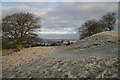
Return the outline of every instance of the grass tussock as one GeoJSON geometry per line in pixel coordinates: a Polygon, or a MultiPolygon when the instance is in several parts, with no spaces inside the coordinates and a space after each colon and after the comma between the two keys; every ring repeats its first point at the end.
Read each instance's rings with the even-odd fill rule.
{"type": "Polygon", "coordinates": [[[9,49],[7,50],[3,50],[2,52],[2,56],[8,55],[13,53],[13,50],[9,49]]]}

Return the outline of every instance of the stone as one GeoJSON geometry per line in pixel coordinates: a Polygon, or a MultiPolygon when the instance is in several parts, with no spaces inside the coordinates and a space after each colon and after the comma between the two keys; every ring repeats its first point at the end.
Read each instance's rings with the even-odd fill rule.
{"type": "Polygon", "coordinates": [[[62,72],[62,70],[60,69],[58,69],[58,72],[62,72]]]}

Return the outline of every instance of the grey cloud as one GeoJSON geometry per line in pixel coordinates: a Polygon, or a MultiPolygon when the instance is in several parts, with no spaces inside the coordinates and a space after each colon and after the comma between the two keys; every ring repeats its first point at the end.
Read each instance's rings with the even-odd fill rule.
{"type": "MultiPolygon", "coordinates": [[[[56,3],[31,3],[27,2],[29,3],[12,3],[10,4],[14,6],[7,7],[3,7],[2,13],[3,11],[3,16],[7,15],[8,13],[11,14],[16,13],[14,12],[28,11],[33,13],[37,16],[42,18],[42,32],[48,32],[52,31],[65,32],[63,31],[70,32],[74,32],[75,30],[75,28],[79,27],[86,21],[90,19],[98,19],[102,16],[108,12],[117,12],[118,8],[118,3],[112,3],[108,2],[104,3],[105,2],[101,3],[97,2],[91,3],[72,2],[67,2],[59,4],[61,5],[55,6],[54,4],[56,3]]],[[[65,34],[69,36],[65,37],[64,36],[66,35],[61,34],[61,35],[56,34],[52,35],[48,34],[49,35],[43,34],[41,34],[42,37],[53,38],[51,37],[56,38],[59,36],[59,38],[77,38],[79,37],[74,35],[76,34],[65,34]]],[[[9,4],[8,2],[7,4],[9,4]]]]}
{"type": "Polygon", "coordinates": [[[68,3],[63,3],[59,6],[53,8],[49,11],[46,13],[49,17],[50,18],[49,22],[45,23],[46,24],[52,24],[51,26],[47,26],[45,27],[52,28],[56,28],[57,30],[57,26],[59,29],[59,27],[63,28],[64,27],[75,27],[75,28],[81,25],[86,21],[90,19],[99,19],[100,17],[101,16],[108,12],[117,12],[117,3],[76,3],[66,2],[68,3]],[[66,20],[64,21],[67,21],[63,23],[62,21],[66,20]]]}

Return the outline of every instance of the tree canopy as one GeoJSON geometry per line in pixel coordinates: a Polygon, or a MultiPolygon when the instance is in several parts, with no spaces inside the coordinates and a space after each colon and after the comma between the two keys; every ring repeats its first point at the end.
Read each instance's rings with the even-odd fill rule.
{"type": "Polygon", "coordinates": [[[93,20],[89,20],[82,25],[82,31],[81,38],[87,37],[97,33],[101,32],[103,27],[101,27],[101,23],[98,21],[94,19],[93,20]]]}
{"type": "Polygon", "coordinates": [[[109,31],[113,30],[116,22],[115,13],[114,12],[112,13],[108,13],[101,17],[101,19],[99,20],[94,19],[86,21],[82,26],[78,28],[79,33],[81,33],[80,38],[81,39],[85,38],[86,37],[90,36],[97,33],[105,31],[109,31]]]}
{"type": "Polygon", "coordinates": [[[100,21],[103,25],[102,26],[104,27],[104,31],[109,31],[113,30],[116,22],[116,18],[115,15],[117,15],[113,12],[114,13],[108,13],[103,16],[102,16],[100,21]]]}
{"type": "Polygon", "coordinates": [[[3,33],[2,33],[4,38],[8,38],[12,39],[12,40],[16,45],[19,50],[20,50],[20,45],[21,47],[22,49],[22,43],[25,39],[26,36],[37,36],[37,33],[36,35],[35,30],[39,30],[39,32],[41,27],[40,22],[40,18],[35,17],[33,14],[29,13],[24,13],[20,12],[22,13],[17,13],[10,15],[7,16],[2,19],[2,29],[3,33]]]}

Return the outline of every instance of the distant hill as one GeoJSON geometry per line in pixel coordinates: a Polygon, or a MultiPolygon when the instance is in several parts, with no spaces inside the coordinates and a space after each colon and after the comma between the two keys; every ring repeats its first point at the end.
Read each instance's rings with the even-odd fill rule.
{"type": "Polygon", "coordinates": [[[63,41],[61,40],[65,41],[76,40],[79,40],[77,39],[45,39],[44,37],[42,41],[44,42],[55,41],[63,41]]]}

